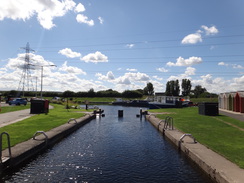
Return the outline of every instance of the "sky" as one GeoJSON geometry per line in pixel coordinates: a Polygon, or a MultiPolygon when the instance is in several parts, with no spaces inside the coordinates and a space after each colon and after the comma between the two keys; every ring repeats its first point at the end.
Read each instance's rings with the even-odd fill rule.
{"type": "Polygon", "coordinates": [[[91,90],[98,91],[111,89],[121,92],[128,90],[142,89],[150,82],[154,85],[154,92],[165,92],[167,81],[174,80],[190,79],[192,84],[192,90],[196,85],[200,85],[212,93],[219,93],[237,91],[244,91],[244,0],[238,0],[124,0],[9,0],[0,0],[0,91],[11,90],[41,90],[41,82],[43,91],[62,91],[70,90],[75,92],[91,90]]]}

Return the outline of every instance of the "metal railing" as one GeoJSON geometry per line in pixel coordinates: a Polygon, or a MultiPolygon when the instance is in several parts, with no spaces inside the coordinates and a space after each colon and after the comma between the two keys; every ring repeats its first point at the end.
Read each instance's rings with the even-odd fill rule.
{"type": "Polygon", "coordinates": [[[43,134],[45,137],[45,141],[47,145],[48,137],[44,131],[37,131],[33,136],[33,140],[39,140],[35,138],[37,137],[36,136],[39,134],[43,134]]]}
{"type": "Polygon", "coordinates": [[[183,134],[180,139],[179,142],[179,146],[183,141],[183,139],[187,136],[191,137],[192,138],[194,143],[197,143],[196,139],[194,138],[192,134],[183,134]]]}
{"type": "Polygon", "coordinates": [[[0,135],[0,149],[1,147],[0,152],[1,164],[2,162],[2,139],[3,135],[6,135],[7,137],[8,148],[9,154],[9,158],[13,157],[12,156],[11,153],[10,138],[9,134],[6,132],[2,132],[0,135]]]}
{"type": "Polygon", "coordinates": [[[69,123],[72,121],[74,121],[76,124],[77,122],[75,118],[70,118],[68,122],[69,123]]]}
{"type": "Polygon", "coordinates": [[[169,129],[173,130],[174,129],[173,124],[173,118],[169,116],[168,115],[165,119],[164,128],[163,127],[164,130],[169,129]]]}

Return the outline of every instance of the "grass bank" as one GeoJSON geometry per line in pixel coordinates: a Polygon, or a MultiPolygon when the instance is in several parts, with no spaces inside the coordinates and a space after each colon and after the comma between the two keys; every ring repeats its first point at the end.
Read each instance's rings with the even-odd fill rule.
{"type": "Polygon", "coordinates": [[[185,133],[190,133],[196,138],[199,143],[203,144],[214,151],[221,155],[225,157],[239,166],[239,167],[244,168],[244,145],[243,141],[244,137],[244,122],[236,120],[232,118],[225,116],[221,115],[217,116],[212,116],[198,115],[198,107],[188,107],[190,108],[170,109],[163,109],[149,110],[150,112],[163,113],[155,115],[159,118],[164,120],[167,115],[173,117],[174,123],[174,127],[175,127],[185,133]]]}
{"type": "Polygon", "coordinates": [[[29,109],[30,108],[30,104],[25,105],[27,106],[22,105],[16,106],[17,105],[2,106],[1,105],[1,110],[0,114],[10,112],[21,110],[25,109],[29,109]]]}
{"type": "MultiPolygon", "coordinates": [[[[85,115],[85,113],[81,113],[87,110],[81,109],[68,109],[70,110],[65,109],[63,105],[52,104],[55,108],[48,111],[50,112],[46,115],[44,114],[38,114],[36,115],[19,122],[0,128],[0,133],[5,132],[9,133],[10,136],[11,146],[13,146],[21,142],[25,141],[29,139],[33,136],[36,131],[47,131],[66,123],[71,118],[77,118],[81,117],[85,115]]],[[[3,149],[7,148],[7,144],[3,142],[3,149]]]]}
{"type": "Polygon", "coordinates": [[[190,100],[194,103],[207,102],[218,102],[218,98],[191,98],[190,100]]]}

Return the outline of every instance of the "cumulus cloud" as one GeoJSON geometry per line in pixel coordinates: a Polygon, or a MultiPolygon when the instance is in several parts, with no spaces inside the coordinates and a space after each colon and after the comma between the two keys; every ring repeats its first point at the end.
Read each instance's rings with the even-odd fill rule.
{"type": "Polygon", "coordinates": [[[136,45],[132,44],[127,44],[126,47],[128,48],[132,48],[136,45]]]}
{"type": "Polygon", "coordinates": [[[94,26],[94,22],[91,18],[91,20],[88,20],[88,17],[82,14],[78,14],[76,17],[77,22],[80,23],[84,23],[90,26],[94,26]]]}
{"type": "Polygon", "coordinates": [[[238,84],[243,86],[244,84],[244,76],[239,77],[241,78],[236,78],[232,79],[234,80],[234,84],[235,82],[238,86],[238,84]]]}
{"type": "Polygon", "coordinates": [[[75,8],[74,12],[75,11],[77,13],[84,12],[86,10],[83,4],[79,3],[75,8]]]}
{"type": "MultiPolygon", "coordinates": [[[[18,69],[22,69],[26,67],[25,55],[27,54],[23,53],[20,53],[22,54],[18,54],[16,58],[11,58],[9,59],[7,64],[6,67],[8,69],[14,70],[18,69]]],[[[29,53],[29,57],[31,61],[30,64],[32,65],[28,66],[31,68],[29,69],[35,69],[39,67],[37,66],[50,65],[54,65],[53,63],[44,59],[41,55],[37,55],[32,53],[29,53]]],[[[40,67],[39,68],[40,70],[40,67]]]]}
{"type": "Polygon", "coordinates": [[[81,69],[77,67],[67,66],[67,60],[59,69],[59,71],[63,71],[73,74],[77,74],[86,75],[86,72],[85,72],[81,69]]]}
{"type": "Polygon", "coordinates": [[[77,52],[73,52],[70,48],[66,48],[61,50],[57,53],[61,53],[60,54],[65,56],[69,58],[74,58],[82,56],[81,55],[81,54],[77,52]]]}
{"type": "Polygon", "coordinates": [[[137,70],[138,69],[133,69],[128,68],[126,69],[127,71],[136,72],[137,70]]]}
{"type": "Polygon", "coordinates": [[[223,66],[227,66],[229,65],[223,62],[219,62],[218,65],[223,66]]]}
{"type": "Polygon", "coordinates": [[[108,62],[108,57],[100,52],[98,51],[94,53],[91,53],[81,58],[81,60],[85,61],[86,62],[91,62],[95,63],[102,62],[108,62]]]}
{"type": "Polygon", "coordinates": [[[209,27],[208,27],[204,25],[201,26],[201,27],[203,30],[200,29],[195,32],[197,33],[193,33],[186,36],[182,39],[181,43],[184,44],[195,44],[203,41],[202,37],[205,32],[206,37],[207,36],[214,35],[218,33],[219,32],[218,30],[215,26],[209,27]]]}
{"type": "Polygon", "coordinates": [[[228,64],[223,62],[219,62],[218,65],[220,66],[224,66],[228,67],[229,66],[233,68],[234,69],[244,69],[244,66],[237,64],[228,64]]]}
{"type": "Polygon", "coordinates": [[[196,57],[192,56],[194,57],[190,57],[187,59],[185,59],[181,57],[177,58],[177,62],[176,63],[170,62],[169,62],[165,65],[170,66],[191,66],[193,65],[202,63],[202,58],[200,57],[196,57]]]}
{"type": "Polygon", "coordinates": [[[121,91],[122,88],[123,92],[126,88],[134,86],[137,86],[137,83],[145,83],[145,84],[150,81],[150,77],[147,74],[138,72],[136,73],[132,73],[130,72],[126,73],[123,75],[116,78],[110,70],[106,75],[102,75],[101,73],[97,73],[96,76],[100,80],[107,81],[112,83],[115,84],[115,88],[117,88],[119,84],[119,86],[123,85],[123,87],[119,89],[121,91]]]}
{"type": "Polygon", "coordinates": [[[136,73],[127,73],[124,75],[134,81],[148,81],[150,78],[147,74],[138,72],[136,73]]]}
{"type": "Polygon", "coordinates": [[[37,0],[9,0],[5,1],[1,1],[0,4],[0,20],[4,20],[5,18],[9,18],[15,20],[27,20],[34,16],[37,16],[37,19],[43,28],[48,29],[50,29],[54,27],[53,19],[57,17],[61,17],[65,15],[68,11],[73,10],[76,4],[73,0],[65,0],[61,1],[55,0],[47,0],[43,1],[37,0]]]}
{"type": "Polygon", "coordinates": [[[121,85],[124,87],[120,88],[124,90],[129,88],[132,89],[132,88],[135,89],[134,87],[138,84],[136,83],[145,83],[149,81],[150,79],[150,78],[147,74],[138,72],[137,73],[133,73],[129,72],[130,73],[125,73],[124,75],[114,79],[113,83],[116,85],[120,85],[121,87],[121,85]]]}
{"type": "Polygon", "coordinates": [[[233,64],[233,68],[236,69],[244,69],[244,66],[236,64],[233,64]]]}
{"type": "Polygon", "coordinates": [[[154,79],[161,81],[164,79],[157,76],[153,76],[154,79]]]}
{"type": "Polygon", "coordinates": [[[114,75],[112,71],[109,71],[109,73],[108,71],[106,75],[102,75],[101,73],[96,73],[96,75],[94,76],[98,77],[99,80],[108,81],[114,80],[115,79],[114,75]]]}
{"type": "Polygon", "coordinates": [[[168,72],[168,70],[162,67],[163,68],[157,68],[156,70],[160,71],[161,72],[168,72]]]}
{"type": "Polygon", "coordinates": [[[217,28],[215,26],[209,27],[208,27],[204,25],[200,26],[205,30],[205,34],[208,35],[214,35],[218,33],[219,32],[217,28]]]}
{"type": "MultiPolygon", "coordinates": [[[[21,20],[25,21],[35,16],[36,16],[38,21],[42,27],[49,30],[50,29],[56,26],[53,21],[55,18],[64,16],[65,15],[70,11],[77,13],[76,19],[78,23],[84,23],[90,26],[94,26],[94,21],[86,16],[80,13],[85,11],[86,10],[83,4],[79,3],[76,6],[76,3],[72,0],[17,0],[19,1],[13,0],[8,0],[4,1],[0,1],[0,21],[6,19],[4,18],[8,18],[14,20],[21,20]]],[[[98,18],[101,24],[103,23],[103,19],[100,17],[98,18]]]]}
{"type": "Polygon", "coordinates": [[[190,34],[184,37],[182,41],[180,42],[183,44],[195,44],[199,42],[202,42],[202,37],[200,33],[193,33],[195,34],[190,34]]]}
{"type": "Polygon", "coordinates": [[[196,69],[192,67],[187,67],[185,73],[187,76],[194,75],[195,75],[195,73],[196,69]]]}
{"type": "Polygon", "coordinates": [[[98,19],[101,25],[102,24],[104,23],[104,19],[102,17],[98,17],[98,19]]]}

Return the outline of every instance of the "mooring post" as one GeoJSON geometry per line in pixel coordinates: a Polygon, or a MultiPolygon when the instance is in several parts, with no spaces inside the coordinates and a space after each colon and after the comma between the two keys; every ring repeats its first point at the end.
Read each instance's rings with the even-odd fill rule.
{"type": "Polygon", "coordinates": [[[118,110],[118,117],[123,117],[123,110],[118,110]]]}

